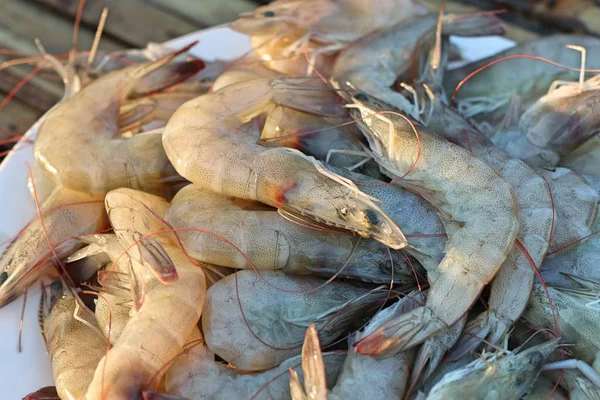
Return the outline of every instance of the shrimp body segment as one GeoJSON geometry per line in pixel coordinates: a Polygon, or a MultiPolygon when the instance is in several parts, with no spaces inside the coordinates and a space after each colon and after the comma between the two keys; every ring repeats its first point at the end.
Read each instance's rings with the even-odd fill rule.
{"type": "Polygon", "coordinates": [[[206,189],[228,196],[257,201],[317,220],[326,224],[350,230],[362,236],[371,237],[393,248],[400,248],[406,245],[404,235],[388,216],[373,202],[356,189],[341,183],[335,174],[326,176],[317,162],[297,151],[279,148],[266,148],[257,144],[259,130],[253,119],[258,112],[264,112],[269,104],[283,105],[322,115],[339,114],[341,110],[333,92],[309,78],[281,78],[277,79],[259,79],[232,84],[212,93],[197,98],[181,106],[169,121],[163,133],[163,143],[166,153],[179,173],[202,189],[206,189]]]}
{"type": "Polygon", "coordinates": [[[390,177],[399,179],[401,185],[416,191],[438,208],[442,216],[459,224],[459,228],[449,238],[446,248],[446,254],[439,267],[439,275],[430,290],[425,307],[418,308],[385,325],[358,343],[357,352],[375,355],[405,349],[420,343],[441,329],[451,326],[468,310],[486,284],[492,280],[513,247],[519,227],[517,202],[513,188],[488,164],[467,150],[446,141],[419,127],[415,127],[416,133],[407,122],[396,115],[377,116],[376,111],[362,104],[357,104],[355,117],[364,119],[360,126],[368,140],[374,157],[390,177]]]}

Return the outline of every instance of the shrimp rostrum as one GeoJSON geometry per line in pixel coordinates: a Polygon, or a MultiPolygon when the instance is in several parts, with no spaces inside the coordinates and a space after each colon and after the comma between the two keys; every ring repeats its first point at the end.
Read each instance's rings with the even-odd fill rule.
{"type": "Polygon", "coordinates": [[[478,297],[484,286],[492,280],[513,247],[519,227],[517,200],[513,188],[493,168],[470,152],[430,133],[420,126],[410,123],[398,113],[383,113],[361,102],[363,98],[376,107],[376,101],[361,93],[354,96],[355,117],[362,120],[359,126],[368,140],[371,152],[386,174],[396,179],[400,185],[417,192],[439,209],[441,217],[459,224],[455,232],[449,232],[445,256],[439,266],[439,274],[429,291],[426,304],[387,323],[357,343],[357,353],[380,354],[399,351],[420,343],[441,329],[449,327],[463,316],[478,297]]]}

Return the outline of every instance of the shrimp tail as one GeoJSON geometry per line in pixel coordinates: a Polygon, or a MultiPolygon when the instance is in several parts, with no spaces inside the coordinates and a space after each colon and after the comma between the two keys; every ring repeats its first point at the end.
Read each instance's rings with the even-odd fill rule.
{"type": "Polygon", "coordinates": [[[129,93],[129,97],[139,97],[144,96],[161,91],[167,88],[184,81],[202,71],[206,64],[201,60],[195,59],[193,60],[171,63],[166,65],[162,65],[158,68],[148,73],[137,80],[134,86],[129,93]]]}
{"type": "Polygon", "coordinates": [[[466,322],[466,315],[455,324],[447,330],[444,330],[425,341],[419,350],[418,354],[413,367],[411,375],[411,380],[413,384],[420,378],[425,381],[432,375],[437,368],[447,350],[451,348],[460,337],[466,322]]]}
{"type": "Polygon", "coordinates": [[[384,358],[392,356],[404,350],[420,343],[442,329],[449,327],[446,324],[437,318],[429,307],[421,307],[403,314],[399,317],[388,321],[372,332],[361,339],[355,346],[355,351],[359,354],[369,355],[384,358]]]}
{"type": "Polygon", "coordinates": [[[180,62],[171,63],[176,57],[186,52],[198,42],[194,42],[161,58],[154,62],[144,64],[132,71],[131,78],[128,89],[123,92],[131,97],[149,94],[164,89],[181,82],[196,74],[204,68],[205,64],[203,61],[196,59],[180,62]]]}
{"type": "Polygon", "coordinates": [[[463,335],[458,342],[455,348],[449,354],[450,359],[455,360],[460,358],[467,353],[474,351],[482,341],[494,344],[498,343],[510,328],[513,323],[500,318],[494,311],[487,311],[479,315],[466,325],[463,335]]]}
{"type": "Polygon", "coordinates": [[[302,349],[302,368],[304,376],[304,388],[302,388],[298,374],[294,370],[290,368],[290,386],[291,396],[293,400],[309,399],[322,400],[327,399],[327,390],[324,364],[318,334],[315,325],[311,323],[307,330],[304,343],[302,349]]]}
{"type": "Polygon", "coordinates": [[[342,105],[336,90],[329,87],[319,80],[312,78],[301,77],[297,78],[286,78],[280,79],[273,79],[272,84],[274,91],[274,102],[279,105],[293,108],[301,111],[326,117],[339,118],[347,117],[348,115],[346,110],[342,105]]]}

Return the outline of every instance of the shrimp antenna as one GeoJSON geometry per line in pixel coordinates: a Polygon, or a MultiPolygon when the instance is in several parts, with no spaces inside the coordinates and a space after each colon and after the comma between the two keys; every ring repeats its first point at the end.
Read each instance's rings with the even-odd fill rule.
{"type": "Polygon", "coordinates": [[[574,50],[582,52],[581,53],[581,66],[579,76],[579,89],[583,91],[585,76],[585,72],[586,58],[587,52],[586,47],[569,44],[564,47],[574,50]]]}
{"type": "Polygon", "coordinates": [[[86,0],[79,0],[78,8],[77,9],[75,21],[73,29],[72,40],[72,47],[69,53],[69,60],[68,58],[69,65],[73,65],[74,63],[77,50],[78,36],[81,19],[86,0]]]}
{"type": "Polygon", "coordinates": [[[88,66],[91,66],[95,58],[100,41],[103,31],[107,18],[109,9],[105,6],[102,11],[97,29],[95,34],[94,39],[88,58],[87,62],[88,66]]]}
{"type": "Polygon", "coordinates": [[[435,43],[434,50],[432,54],[432,59],[430,63],[433,69],[437,71],[439,68],[441,63],[442,43],[442,35],[443,15],[445,11],[445,4],[442,4],[440,7],[439,15],[436,28],[435,36],[435,43]]]}
{"type": "Polygon", "coordinates": [[[18,352],[21,353],[22,351],[22,339],[24,320],[24,316],[26,308],[28,291],[28,288],[26,288],[23,295],[23,301],[20,318],[19,323],[19,327],[18,348],[18,352]]]}

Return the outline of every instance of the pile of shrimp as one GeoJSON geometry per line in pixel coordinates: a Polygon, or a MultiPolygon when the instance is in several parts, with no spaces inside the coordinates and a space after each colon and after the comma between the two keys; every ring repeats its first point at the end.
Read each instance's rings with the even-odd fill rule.
{"type": "Polygon", "coordinates": [[[195,43],[175,50],[160,45],[116,54],[74,54],[66,63],[45,52],[38,62],[57,71],[65,83],[65,96],[40,120],[28,185],[37,206],[37,215],[8,245],[0,257],[0,307],[18,298],[33,284],[41,285],[40,326],[52,364],[55,386],[30,394],[27,399],[147,400],[190,399],[465,399],[579,399],[600,397],[600,219],[600,74],[589,66],[600,68],[600,39],[562,34],[526,43],[480,61],[450,70],[449,63],[464,58],[450,38],[501,35],[506,31],[494,12],[455,14],[433,12],[414,0],[278,0],[239,17],[230,27],[251,37],[253,50],[237,60],[207,62],[189,54],[195,43]]]}

